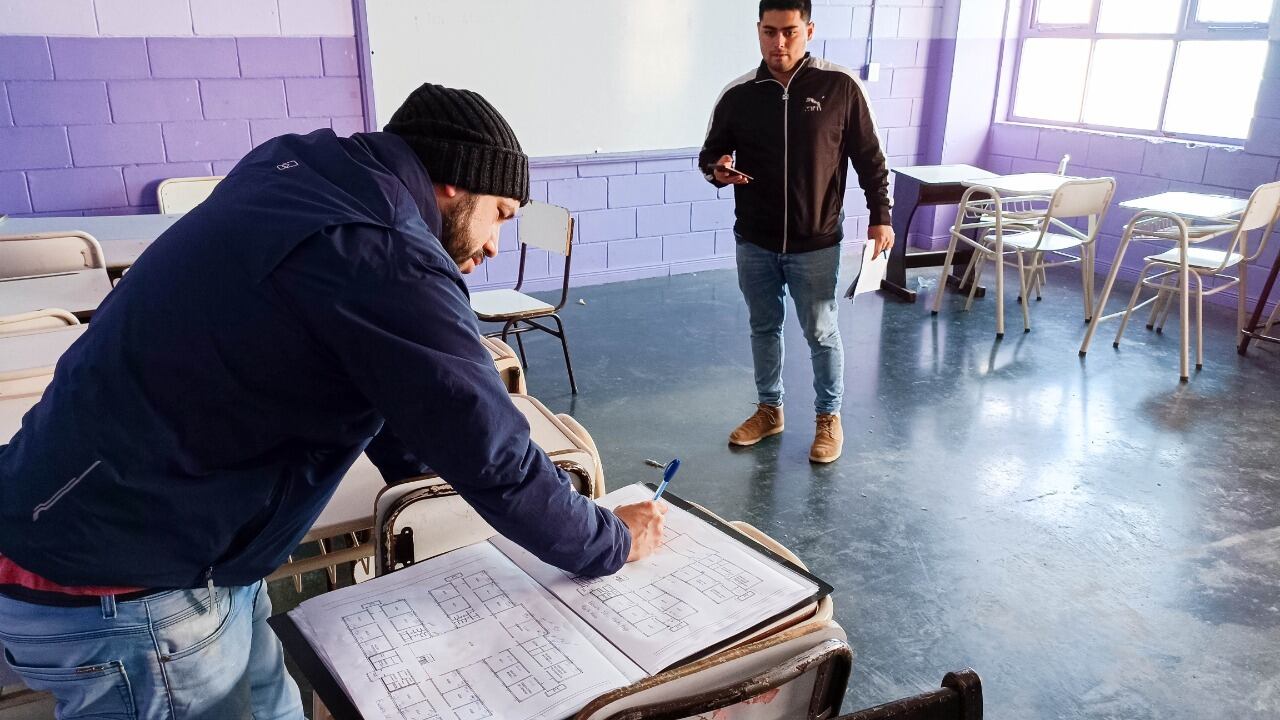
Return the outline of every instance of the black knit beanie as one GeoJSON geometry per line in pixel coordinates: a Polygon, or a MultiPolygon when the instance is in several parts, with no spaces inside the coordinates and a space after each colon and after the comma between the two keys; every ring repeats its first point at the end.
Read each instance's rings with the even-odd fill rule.
{"type": "Polygon", "coordinates": [[[528,160],[510,126],[492,105],[476,92],[425,83],[410,94],[383,130],[398,135],[414,150],[426,168],[433,182],[455,185],[470,192],[516,199],[523,205],[529,203],[529,177],[528,160]]]}

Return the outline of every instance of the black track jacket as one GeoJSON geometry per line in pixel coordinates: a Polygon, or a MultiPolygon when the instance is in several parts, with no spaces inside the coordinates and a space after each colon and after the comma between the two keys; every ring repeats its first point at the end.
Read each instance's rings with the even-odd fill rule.
{"type": "Polygon", "coordinates": [[[843,236],[841,219],[848,164],[851,160],[866,198],[872,225],[891,224],[888,173],[868,101],[860,85],[847,69],[806,54],[786,88],[775,79],[764,64],[728,84],[716,102],[698,164],[709,181],[718,186],[711,169],[722,155],[736,153],[736,167],[755,179],[735,188],[736,218],[735,231],[745,240],[773,252],[801,253],[827,248],[839,243],[843,236]]]}

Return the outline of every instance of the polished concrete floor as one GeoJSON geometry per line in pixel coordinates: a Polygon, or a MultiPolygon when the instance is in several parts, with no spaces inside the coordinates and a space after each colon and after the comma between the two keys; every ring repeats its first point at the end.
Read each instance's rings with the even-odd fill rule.
{"type": "MultiPolygon", "coordinates": [[[[827,467],[806,461],[813,425],[807,348],[793,318],[786,331],[787,432],[749,449],[727,447],[726,434],[751,411],[754,397],[745,312],[732,269],[574,290],[564,313],[581,394],[570,396],[557,343],[550,337],[529,337],[529,391],[557,412],[571,412],[592,432],[604,456],[610,488],[656,478],[643,459],[679,457],[684,464],[671,489],[730,518],[747,520],[788,545],[835,588],[835,610],[857,655],[844,709],[850,711],[929,689],[949,670],[972,666],[982,675],[988,719],[1070,718],[1178,720],[1280,718],[1280,351],[1259,344],[1243,359],[1234,350],[1232,310],[1208,309],[1206,367],[1185,384],[1177,382],[1177,331],[1159,335],[1133,323],[1120,350],[1110,347],[1116,324],[1103,326],[1086,361],[1076,355],[1083,332],[1078,275],[1053,275],[1025,336],[1013,297],[1007,301],[1009,332],[1002,342],[994,339],[994,299],[986,298],[965,314],[960,297],[949,293],[940,317],[930,317],[927,292],[914,306],[870,295],[840,306],[846,356],[845,456],[827,467]]],[[[271,587],[278,611],[295,605],[299,598],[287,580],[271,587]]],[[[0,712],[6,718],[49,717],[46,702],[0,712]]],[[[323,590],[322,574],[310,575],[303,595],[323,590]]]]}
{"type": "Polygon", "coordinates": [[[1110,346],[1117,324],[1104,324],[1085,361],[1076,353],[1084,331],[1078,274],[1052,275],[1042,301],[1032,305],[1033,332],[1023,335],[1015,298],[1007,299],[1009,334],[995,341],[993,296],[963,313],[960,297],[949,292],[939,317],[930,317],[927,292],[914,306],[869,295],[841,305],[841,330],[846,348],[845,451],[837,463],[815,467],[806,460],[813,429],[811,376],[806,345],[793,317],[786,330],[787,431],[748,449],[727,447],[726,434],[751,411],[754,395],[745,310],[732,269],[574,290],[564,314],[581,393],[571,397],[555,339],[530,337],[529,390],[555,411],[572,413],[592,432],[603,454],[610,488],[656,477],[643,458],[683,460],[673,490],[730,518],[747,520],[788,545],[836,589],[834,609],[857,655],[844,709],[850,711],[936,687],[946,671],[971,665],[983,678],[988,718],[1280,719],[1280,382],[1280,352],[1257,344],[1244,359],[1234,352],[1233,311],[1210,307],[1206,321],[1206,367],[1185,384],[1178,382],[1176,315],[1163,336],[1132,323],[1119,351],[1110,346]]]}

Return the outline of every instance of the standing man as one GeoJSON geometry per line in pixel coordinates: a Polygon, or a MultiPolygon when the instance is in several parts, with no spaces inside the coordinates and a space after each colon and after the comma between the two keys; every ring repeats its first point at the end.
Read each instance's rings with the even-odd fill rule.
{"type": "Polygon", "coordinates": [[[110,717],[176,720],[302,719],[299,691],[286,672],[279,643],[266,624],[271,606],[262,579],[280,565],[310,527],[359,453],[366,452],[390,482],[435,469],[494,528],[547,562],[574,573],[602,576],[650,552],[661,542],[663,504],[648,502],[606,510],[574,492],[566,476],[531,442],[528,424],[509,398],[481,342],[462,276],[495,252],[499,230],[529,198],[528,161],[508,123],[478,94],[423,84],[393,116],[385,131],[340,138],[328,129],[266,141],[242,160],[208,198],[154,242],[106,299],[86,332],[58,362],[53,381],[8,445],[0,447],[0,635],[8,660],[30,686],[56,695],[58,717],[110,717]]]}
{"type": "Polygon", "coordinates": [[[836,291],[848,160],[852,162],[870,210],[868,237],[878,255],[893,245],[887,171],[867,97],[851,71],[807,54],[806,48],[814,33],[810,0],[763,0],[759,5],[758,35],[763,60],[759,67],[728,84],[715,105],[698,163],[714,186],[735,185],[737,261],[740,288],[747,303],[758,404],[756,412],[729,435],[731,445],[748,446],[783,430],[783,360],[784,290],[790,293],[811,351],[817,419],[810,460],[822,464],[838,459],[843,445],[840,411],[843,388],[843,350],[838,328],[836,291]]]}

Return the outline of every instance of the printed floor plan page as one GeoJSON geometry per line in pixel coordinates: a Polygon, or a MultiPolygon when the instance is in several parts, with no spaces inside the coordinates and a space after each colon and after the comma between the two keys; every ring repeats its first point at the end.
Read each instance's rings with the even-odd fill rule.
{"type": "Polygon", "coordinates": [[[415,565],[380,579],[304,601],[299,622],[365,718],[392,720],[516,720],[568,716],[599,695],[630,682],[578,629],[579,621],[566,618],[528,576],[489,544],[479,544],[415,565]]]}
{"type": "MultiPolygon", "coordinates": [[[[578,577],[551,567],[502,537],[490,541],[646,671],[654,674],[678,661],[748,629],[810,597],[818,590],[815,584],[772,563],[711,525],[674,505],[665,516],[664,544],[647,559],[627,564],[615,575],[601,578],[578,577]]],[[[619,489],[597,500],[607,508],[652,499],[652,491],[639,484],[619,489]]]]}

